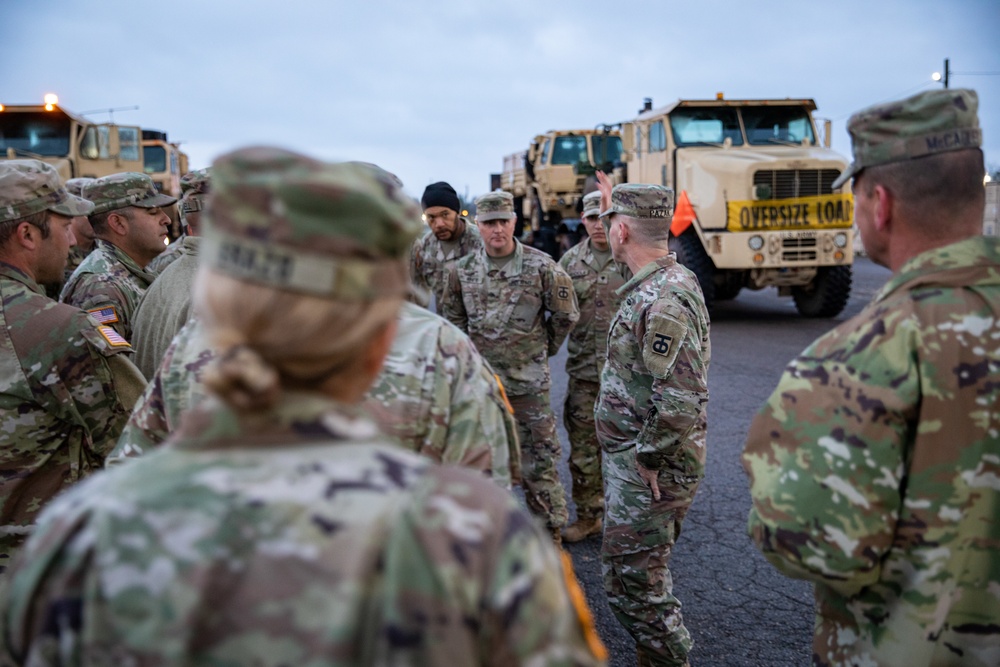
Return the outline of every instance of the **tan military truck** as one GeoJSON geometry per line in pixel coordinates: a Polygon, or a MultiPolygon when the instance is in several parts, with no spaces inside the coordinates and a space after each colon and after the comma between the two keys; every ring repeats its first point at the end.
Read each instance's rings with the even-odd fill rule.
{"type": "Polygon", "coordinates": [[[781,295],[793,297],[798,313],[810,317],[833,317],[840,313],[848,301],[852,280],[853,244],[853,200],[849,192],[834,191],[830,185],[847,166],[846,159],[829,149],[829,122],[821,145],[812,112],[817,108],[813,99],[726,100],[721,94],[714,100],[682,100],[655,110],[649,97],[636,119],[622,124],[625,166],[615,171],[618,182],[655,183],[673,187],[677,197],[677,209],[671,225],[670,244],[682,262],[698,276],[707,304],[736,297],[742,289],[777,288],[781,295]]]}
{"type": "Polygon", "coordinates": [[[0,105],[0,159],[34,158],[53,164],[64,181],[76,177],[98,177],[125,171],[143,171],[143,157],[140,128],[109,123],[96,123],[59,107],[56,95],[46,95],[44,105],[0,105]]]}
{"type": "MultiPolygon", "coordinates": [[[[179,199],[181,178],[188,170],[188,157],[180,148],[179,143],[168,142],[167,133],[163,131],[142,129],[143,171],[151,177],[158,191],[179,199]]],[[[179,215],[175,207],[168,207],[167,212],[171,219],[169,234],[171,240],[178,238],[182,232],[179,215]]]]}
{"type": "Polygon", "coordinates": [[[156,187],[159,191],[174,197],[180,197],[180,179],[188,170],[188,157],[180,148],[179,143],[172,143],[168,141],[166,132],[155,130],[142,129],[143,160],[143,171],[152,178],[156,187]]]}
{"type": "Polygon", "coordinates": [[[617,131],[604,129],[584,129],[552,131],[536,136],[527,150],[504,157],[503,171],[499,179],[499,187],[514,196],[515,212],[519,215],[516,233],[557,258],[575,236],[580,223],[579,203],[585,193],[585,186],[596,170],[610,171],[622,153],[621,137],[617,131]],[[558,239],[561,235],[563,243],[561,248],[558,239]]]}

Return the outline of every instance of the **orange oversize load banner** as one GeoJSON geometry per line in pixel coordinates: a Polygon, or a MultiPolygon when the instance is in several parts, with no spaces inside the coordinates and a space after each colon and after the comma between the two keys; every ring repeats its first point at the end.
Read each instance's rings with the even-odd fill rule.
{"type": "Polygon", "coordinates": [[[730,201],[727,205],[727,230],[731,232],[780,231],[806,229],[823,229],[850,228],[853,222],[853,196],[849,194],[832,194],[818,196],[776,200],[746,201],[730,201]]]}

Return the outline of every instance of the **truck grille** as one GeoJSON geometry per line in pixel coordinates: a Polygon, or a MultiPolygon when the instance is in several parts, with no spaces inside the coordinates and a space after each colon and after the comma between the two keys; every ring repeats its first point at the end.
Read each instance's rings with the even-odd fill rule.
{"type": "Polygon", "coordinates": [[[807,261],[815,261],[817,257],[817,238],[784,238],[782,241],[782,260],[786,262],[807,261]]]}
{"type": "Polygon", "coordinates": [[[789,169],[785,170],[765,170],[754,172],[754,186],[766,185],[771,188],[771,199],[788,199],[792,198],[832,194],[832,182],[842,173],[836,169],[822,169],[800,170],[789,169]]]}

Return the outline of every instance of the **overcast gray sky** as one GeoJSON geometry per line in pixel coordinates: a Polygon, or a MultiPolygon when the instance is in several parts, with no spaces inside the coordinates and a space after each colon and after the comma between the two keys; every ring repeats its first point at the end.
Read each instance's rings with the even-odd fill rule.
{"type": "Polygon", "coordinates": [[[951,58],[952,86],[978,90],[987,163],[1000,168],[1000,77],[966,72],[1000,72],[1000,0],[850,0],[843,2],[721,2],[717,0],[612,2],[547,0],[370,0],[366,2],[331,0],[177,0],[173,2],[134,0],[0,0],[4,55],[0,73],[0,104],[39,103],[45,93],[56,92],[63,107],[75,111],[138,105],[140,110],[115,113],[116,122],[169,131],[171,140],[181,140],[195,167],[207,166],[221,152],[247,144],[277,144],[323,158],[372,161],[398,174],[415,197],[432,181],[445,180],[473,196],[489,189],[489,173],[501,171],[503,155],[525,149],[535,133],[631,119],[647,96],[659,107],[680,98],[743,97],[814,97],[820,116],[834,120],[833,147],[848,157],[851,149],[844,125],[850,112],[937,85],[929,77],[951,58]]]}

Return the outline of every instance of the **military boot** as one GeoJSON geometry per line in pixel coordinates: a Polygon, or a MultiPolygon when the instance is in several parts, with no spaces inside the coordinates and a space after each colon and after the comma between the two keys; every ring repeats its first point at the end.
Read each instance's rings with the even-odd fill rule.
{"type": "Polygon", "coordinates": [[[602,520],[600,516],[588,516],[578,515],[577,521],[566,528],[562,536],[564,541],[568,543],[575,543],[594,535],[600,535],[602,530],[602,520]]]}

